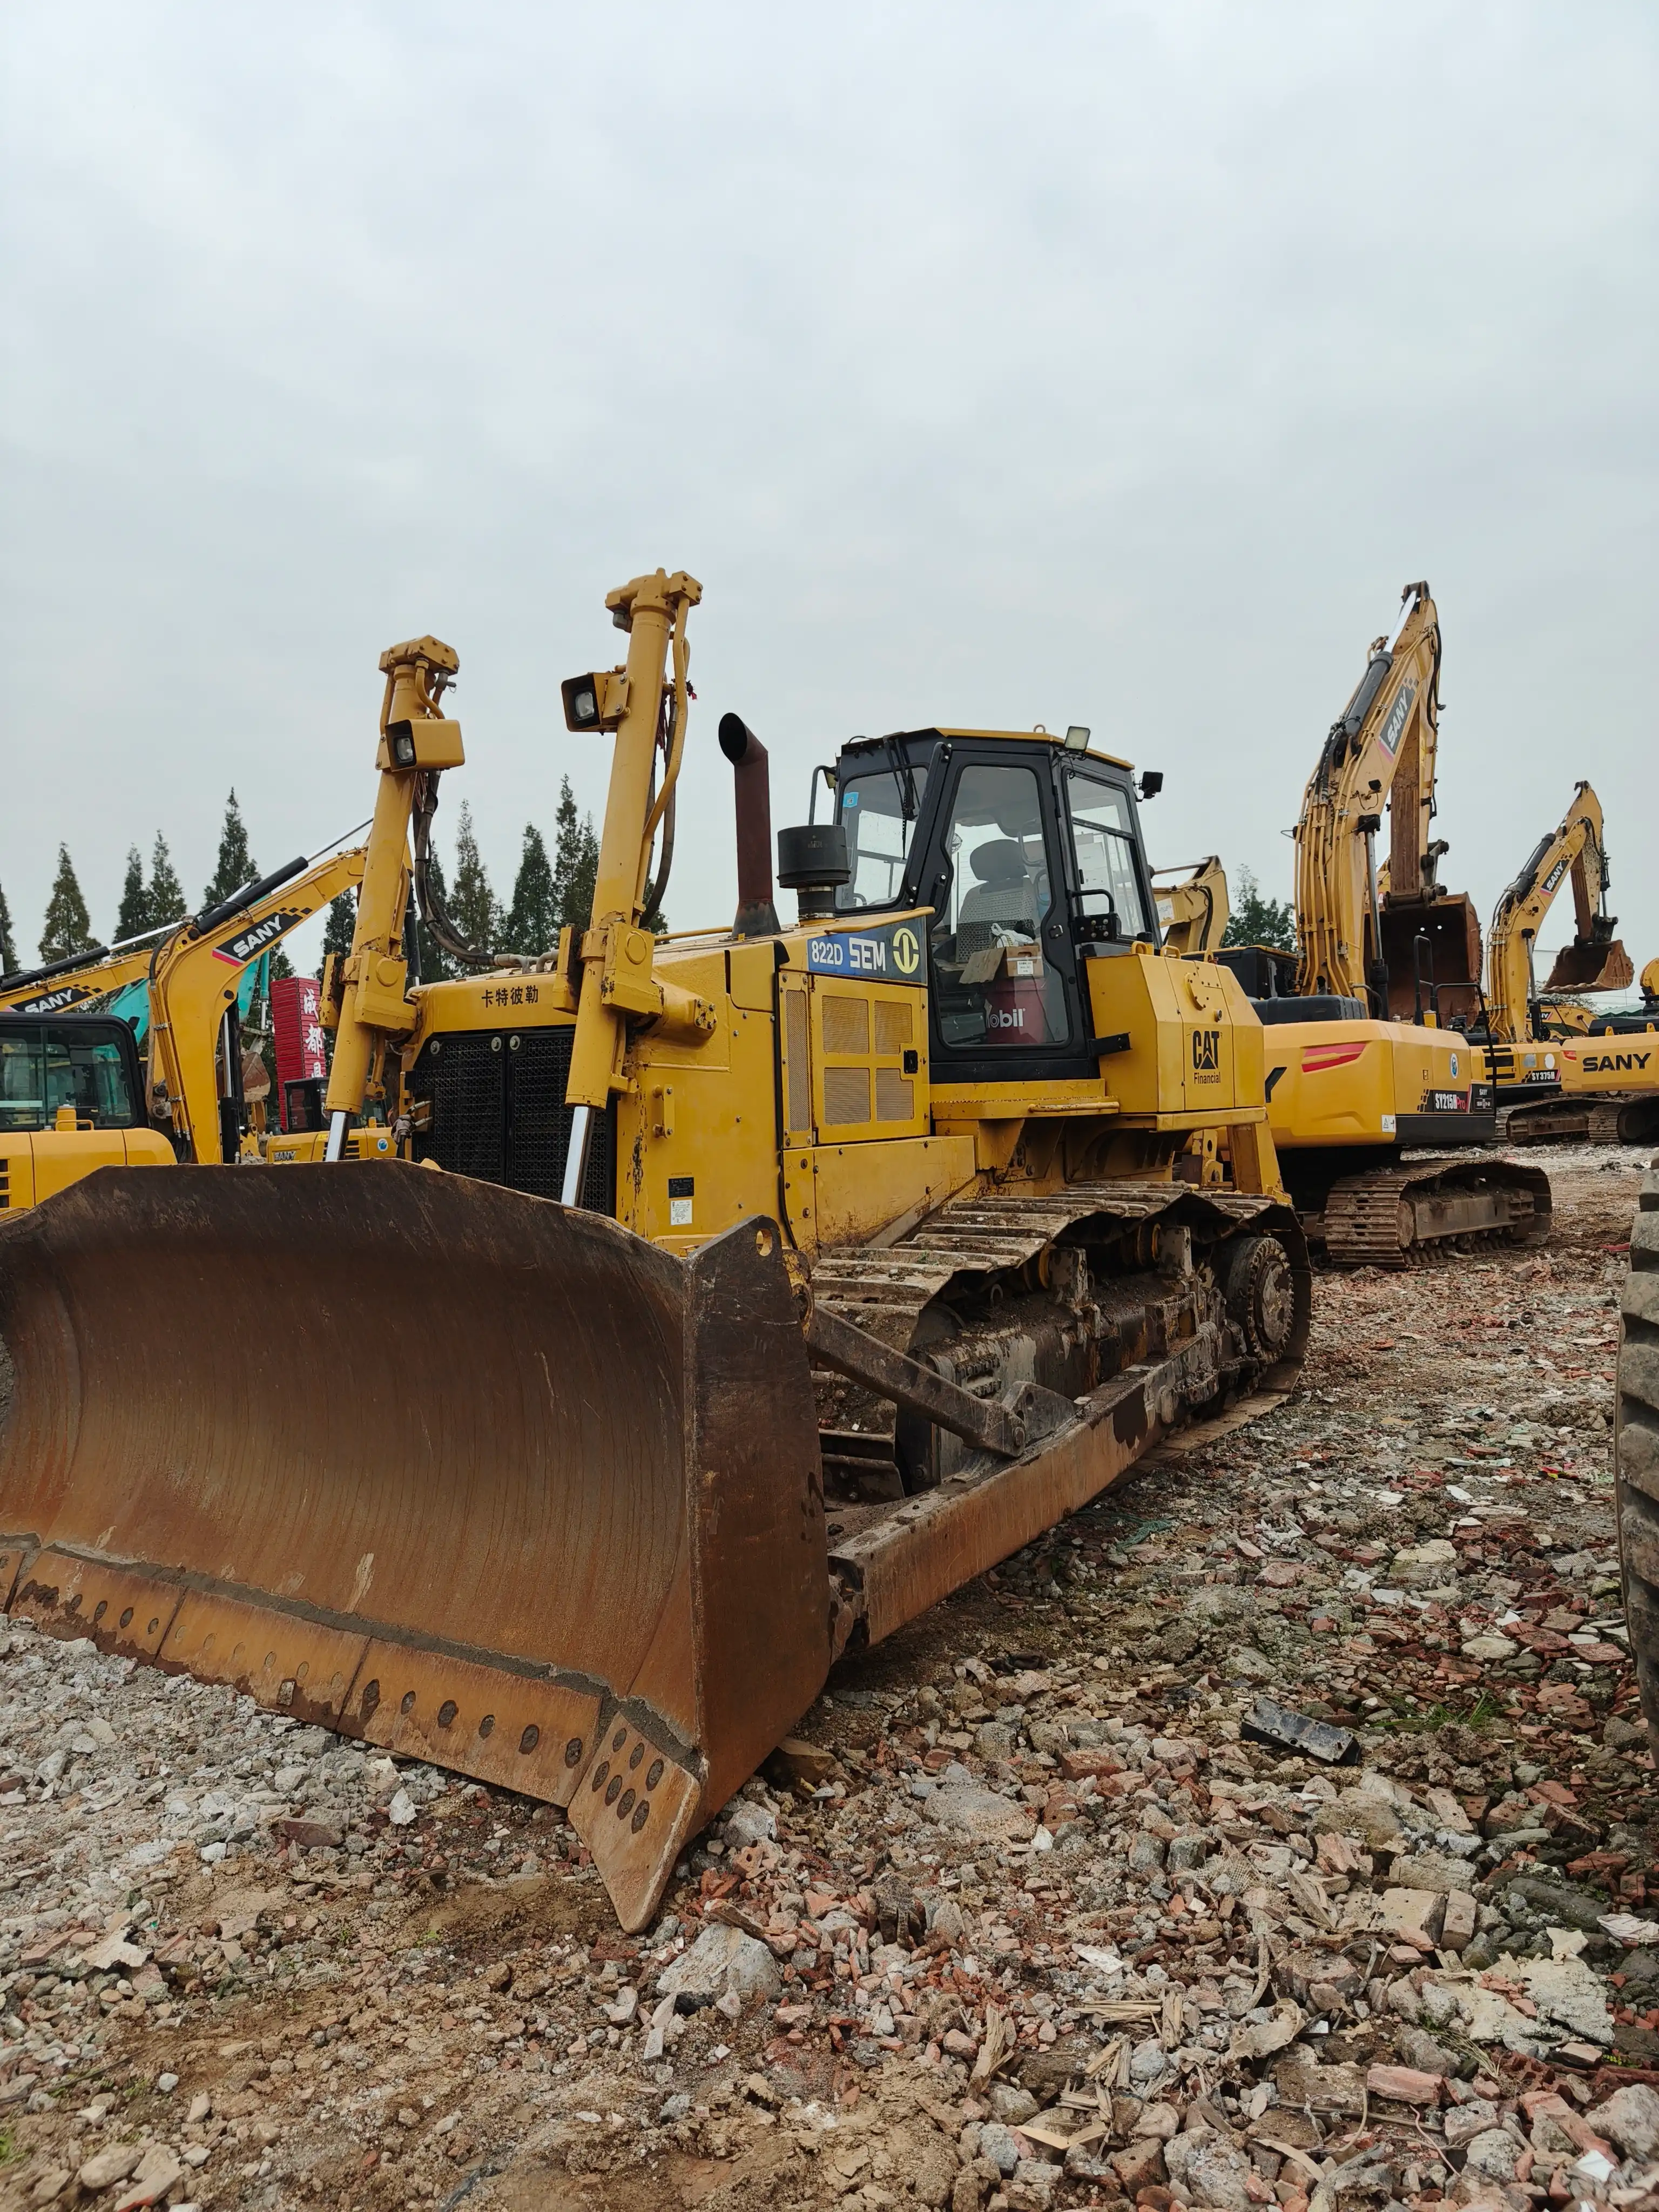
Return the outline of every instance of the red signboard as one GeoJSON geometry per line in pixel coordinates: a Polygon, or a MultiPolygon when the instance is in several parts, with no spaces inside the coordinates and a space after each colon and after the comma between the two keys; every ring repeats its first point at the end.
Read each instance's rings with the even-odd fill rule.
{"type": "Polygon", "coordinates": [[[319,1018],[319,985],[315,978],[301,976],[278,979],[270,986],[279,1100],[283,1100],[283,1127],[287,1130],[287,1086],[289,1083],[323,1080],[327,1073],[324,1034],[319,1018]]]}

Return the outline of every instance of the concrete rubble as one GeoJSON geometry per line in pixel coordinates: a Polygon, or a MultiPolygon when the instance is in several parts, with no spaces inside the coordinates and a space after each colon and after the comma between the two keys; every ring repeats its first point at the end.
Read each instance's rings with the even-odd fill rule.
{"type": "Polygon", "coordinates": [[[1556,1237],[1546,1253],[1321,1279],[1304,1387],[1256,1423],[1175,1450],[833,1680],[793,1738],[691,1850],[648,1936],[623,1937],[577,1839],[556,1812],[264,1715],[231,1695],[10,1626],[0,1677],[0,2205],[453,2206],[951,2207],[953,2212],[1042,2212],[1067,2205],[1338,2212],[1425,2205],[1632,2208],[1659,2200],[1659,1800],[1620,1619],[1608,1457],[1617,1294],[1637,1176],[1628,1155],[1555,1153],[1556,1237]],[[1258,1697],[1352,1735],[1322,1757],[1261,1739],[1258,1697]]]}

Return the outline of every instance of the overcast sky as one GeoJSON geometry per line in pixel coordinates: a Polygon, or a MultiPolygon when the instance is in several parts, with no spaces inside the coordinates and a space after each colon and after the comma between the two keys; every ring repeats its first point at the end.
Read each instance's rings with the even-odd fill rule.
{"type": "Polygon", "coordinates": [[[1316,750],[1410,578],[1429,579],[1443,624],[1443,876],[1483,913],[1587,775],[1607,804],[1616,909],[1637,963],[1659,952],[1659,811],[1654,798],[1656,13],[1650,4],[1064,4],[631,9],[519,4],[228,7],[14,0],[0,13],[3,502],[0,872],[25,957],[33,955],[59,840],[67,840],[100,931],[111,928],[126,847],[164,830],[192,896],[210,876],[227,788],[237,787],[262,866],[319,847],[369,811],[380,649],[429,629],[459,649],[467,768],[446,783],[445,848],[464,792],[504,896],[526,817],[550,828],[562,772],[600,808],[608,747],[562,732],[556,680],[615,657],[604,593],[644,568],[686,566],[706,587],[692,626],[695,709],[670,914],[676,927],[726,919],[733,903],[730,776],[714,741],[720,712],[738,709],[772,749],[775,823],[803,818],[808,770],[848,735],[930,724],[1091,726],[1098,740],[1167,776],[1146,819],[1155,861],[1218,852],[1288,893],[1291,824],[1316,750]]]}

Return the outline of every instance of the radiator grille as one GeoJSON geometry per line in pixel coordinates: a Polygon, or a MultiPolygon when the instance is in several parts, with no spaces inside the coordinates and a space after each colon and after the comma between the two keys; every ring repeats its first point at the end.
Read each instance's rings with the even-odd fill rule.
{"type": "Polygon", "coordinates": [[[896,1055],[913,1043],[913,1012],[908,998],[903,1000],[878,999],[875,1005],[875,1051],[878,1055],[896,1055]]]}
{"type": "Polygon", "coordinates": [[[8,1208],[9,1205],[9,1163],[4,1158],[0,1158],[0,1211],[8,1208]]]}
{"type": "Polygon", "coordinates": [[[786,1045],[787,1059],[787,1126],[790,1133],[804,1133],[811,1129],[811,1121],[809,1041],[808,998],[804,989],[784,993],[786,1045]]]}
{"type": "MultiPolygon", "coordinates": [[[[431,1040],[422,1048],[410,1079],[412,1096],[430,1104],[430,1127],[414,1136],[415,1157],[432,1159],[446,1170],[550,1199],[560,1195],[572,1116],[564,1102],[574,1029],[566,1024],[516,1030],[452,1033],[431,1040]]],[[[615,1215],[615,1112],[614,1104],[596,1122],[592,1133],[582,1202],[588,1210],[615,1215]]]]}
{"type": "Polygon", "coordinates": [[[864,997],[827,994],[821,998],[823,1048],[827,1054],[864,1055],[869,1052],[869,1001],[864,997]]]}
{"type": "Polygon", "coordinates": [[[881,1121],[908,1121],[914,1118],[914,1091],[911,1080],[893,1070],[880,1068],[876,1073],[875,1119],[881,1121]]]}
{"type": "Polygon", "coordinates": [[[863,1066],[826,1066],[823,1074],[824,1121],[828,1126],[837,1127],[868,1121],[871,1117],[871,1083],[869,1068],[863,1066]]]}

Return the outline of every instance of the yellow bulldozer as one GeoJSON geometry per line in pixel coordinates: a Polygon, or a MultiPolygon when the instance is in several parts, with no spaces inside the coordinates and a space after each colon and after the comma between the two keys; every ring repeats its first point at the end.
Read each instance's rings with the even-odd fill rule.
{"type": "Polygon", "coordinates": [[[1327,736],[1305,790],[1297,830],[1297,955],[1261,947],[1229,948],[1218,956],[1240,978],[1265,1026],[1271,1127],[1286,1181],[1310,1237],[1334,1263],[1402,1267],[1436,1254],[1543,1243],[1552,1212],[1548,1178],[1535,1168],[1489,1156],[1451,1162],[1422,1156],[1450,1149],[1484,1152],[1498,1138],[1496,1110],[1484,1052],[1463,1032],[1480,1009],[1480,930],[1468,899],[1441,889],[1436,871],[1447,846],[1433,836],[1441,640],[1437,613],[1425,581],[1407,586],[1394,633],[1373,642],[1358,685],[1327,736]],[[1385,818],[1390,843],[1386,865],[1376,859],[1385,818]]]}
{"type": "Polygon", "coordinates": [[[1659,1139],[1659,963],[1643,971],[1644,1007],[1632,1014],[1595,1015],[1583,1001],[1595,994],[1626,990],[1635,979],[1634,966],[1606,908],[1610,872],[1601,802],[1589,783],[1580,781],[1562,823],[1539,843],[1516,878],[1500,896],[1489,932],[1486,1030],[1504,1141],[1513,1144],[1568,1141],[1650,1143],[1659,1139]],[[1575,935],[1560,951],[1541,989],[1534,974],[1536,939],[1565,881],[1572,884],[1575,935]]]}
{"type": "Polygon", "coordinates": [[[779,873],[799,919],[775,915],[765,748],[735,714],[719,725],[735,789],[740,902],[735,925],[659,939],[646,925],[663,899],[686,744],[691,577],[656,570],[609,595],[627,660],[562,687],[568,727],[614,746],[591,922],[541,955],[490,960],[462,981],[409,986],[402,851],[412,823],[416,889],[440,776],[463,761],[460,726],[442,710],[456,656],[429,637],[386,655],[375,830],[338,988],[325,1159],[227,1173],[191,1167],[100,1173],[0,1227],[0,1328],[10,1382],[0,1424],[0,1551],[9,1603],[53,1631],[237,1686],[268,1706],[567,1807],[629,1929],[648,1921],[682,1848],[802,1714],[839,1654],[882,1638],[1102,1490],[1173,1426],[1295,1376],[1309,1333],[1310,1268],[1266,1124],[1261,1026],[1226,970],[1163,956],[1129,764],[1067,734],[923,728],[841,749],[833,821],[782,831],[779,873]],[[1234,1185],[1199,1191],[1171,1174],[1194,1131],[1224,1134],[1234,1185]],[[367,1099],[401,1154],[383,1166],[346,1158],[367,1099]]]}

